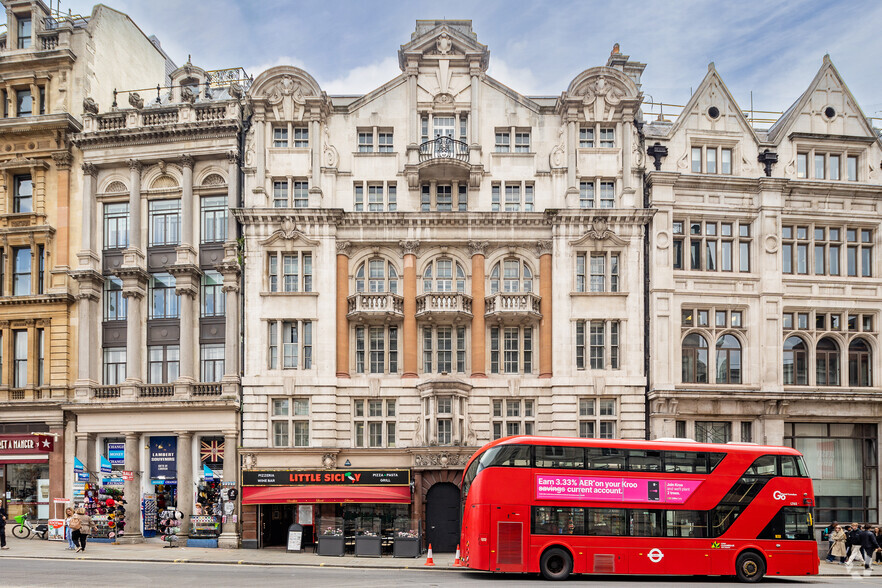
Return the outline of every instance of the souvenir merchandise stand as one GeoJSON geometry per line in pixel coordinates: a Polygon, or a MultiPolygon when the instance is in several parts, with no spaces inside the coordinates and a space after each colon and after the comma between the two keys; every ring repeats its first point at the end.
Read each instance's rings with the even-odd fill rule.
{"type": "Polygon", "coordinates": [[[197,489],[196,503],[194,513],[190,518],[189,537],[187,543],[187,547],[217,547],[218,537],[221,531],[221,525],[223,517],[223,511],[221,493],[221,481],[215,479],[213,473],[206,472],[197,489]]]}
{"type": "Polygon", "coordinates": [[[101,485],[89,482],[85,484],[82,506],[90,517],[92,521],[92,528],[89,540],[99,542],[114,543],[118,537],[124,533],[125,523],[125,502],[123,490],[115,484],[116,478],[104,478],[101,485]]]}

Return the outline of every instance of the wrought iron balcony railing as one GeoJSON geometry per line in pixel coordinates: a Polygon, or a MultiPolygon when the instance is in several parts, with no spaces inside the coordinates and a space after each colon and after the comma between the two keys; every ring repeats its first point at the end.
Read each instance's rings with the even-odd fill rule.
{"type": "Polygon", "coordinates": [[[419,150],[419,161],[422,162],[430,161],[439,159],[444,160],[455,160],[468,163],[469,159],[469,148],[467,143],[444,136],[432,140],[421,143],[419,150]]]}

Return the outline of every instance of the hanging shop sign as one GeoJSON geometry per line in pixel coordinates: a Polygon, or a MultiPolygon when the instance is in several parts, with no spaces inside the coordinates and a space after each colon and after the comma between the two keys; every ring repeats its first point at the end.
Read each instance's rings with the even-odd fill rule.
{"type": "Polygon", "coordinates": [[[410,486],[410,470],[404,469],[369,470],[353,469],[342,470],[243,470],[242,475],[242,486],[278,486],[301,485],[347,485],[370,486],[410,486]]]}
{"type": "Polygon", "coordinates": [[[101,473],[108,473],[112,472],[112,465],[110,461],[104,456],[100,456],[100,469],[101,473]]]}
{"type": "Polygon", "coordinates": [[[165,436],[159,437],[155,436],[150,438],[149,448],[150,454],[150,478],[177,478],[176,465],[176,454],[177,438],[172,436],[165,436]]]}
{"type": "Polygon", "coordinates": [[[0,455],[7,454],[40,454],[52,452],[54,448],[54,438],[50,435],[32,435],[0,435],[0,455]]]}
{"type": "Polygon", "coordinates": [[[108,443],[107,445],[108,459],[112,465],[124,465],[125,461],[125,443],[108,443]]]}

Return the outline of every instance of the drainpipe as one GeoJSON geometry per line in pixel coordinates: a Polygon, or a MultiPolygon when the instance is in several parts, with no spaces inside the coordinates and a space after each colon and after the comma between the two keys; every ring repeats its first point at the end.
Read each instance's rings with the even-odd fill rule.
{"type": "MultiPolygon", "coordinates": [[[[646,381],[644,395],[644,416],[645,440],[651,439],[650,424],[650,409],[649,394],[651,389],[650,332],[650,281],[651,277],[650,266],[650,233],[652,218],[645,226],[643,249],[644,260],[643,279],[644,333],[643,341],[644,353],[644,370],[646,381]]],[[[643,207],[646,212],[650,206],[650,201],[645,161],[644,157],[643,186],[643,207]]],[[[635,121],[638,133],[639,149],[645,153],[645,136],[642,131],[643,123],[635,121]]]]}

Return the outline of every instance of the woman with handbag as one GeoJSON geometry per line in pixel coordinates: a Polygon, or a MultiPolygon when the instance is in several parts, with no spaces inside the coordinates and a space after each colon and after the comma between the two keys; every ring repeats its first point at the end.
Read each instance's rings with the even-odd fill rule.
{"type": "Polygon", "coordinates": [[[71,520],[71,527],[73,530],[72,536],[74,543],[78,545],[76,551],[80,552],[85,550],[87,539],[91,531],[92,522],[90,517],[86,513],[83,507],[77,509],[76,513],[71,520]]]}

